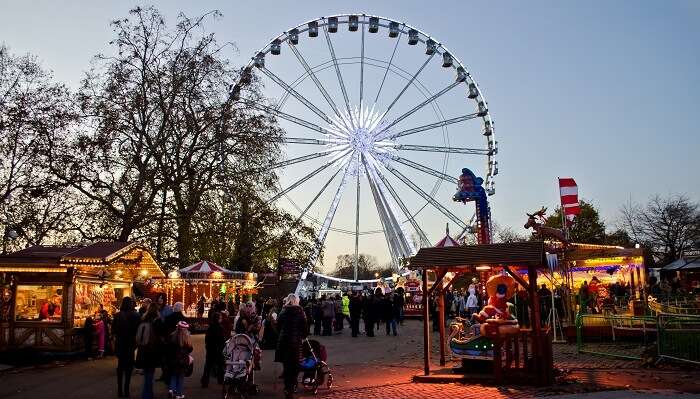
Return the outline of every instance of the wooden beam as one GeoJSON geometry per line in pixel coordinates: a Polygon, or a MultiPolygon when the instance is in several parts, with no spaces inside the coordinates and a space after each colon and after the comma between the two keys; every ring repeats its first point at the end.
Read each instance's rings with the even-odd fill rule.
{"type": "Polygon", "coordinates": [[[440,353],[440,366],[445,366],[446,361],[445,360],[445,295],[442,293],[438,293],[439,315],[438,314],[439,326],[439,335],[440,343],[439,347],[440,353]]]}
{"type": "Polygon", "coordinates": [[[447,273],[447,269],[444,270],[439,272],[436,276],[436,280],[435,282],[428,293],[429,296],[434,294],[435,292],[442,283],[443,278],[444,278],[447,273]]]}
{"type": "MultiPolygon", "coordinates": [[[[505,265],[503,267],[505,271],[519,283],[525,290],[529,290],[529,287],[527,282],[510,268],[509,266],[505,265]]],[[[528,265],[528,269],[529,271],[529,267],[528,265]]]]}
{"type": "Polygon", "coordinates": [[[429,330],[430,326],[429,311],[428,290],[427,283],[428,285],[427,270],[423,270],[422,280],[423,300],[423,327],[424,349],[424,375],[428,376],[430,373],[430,334],[429,330]]]}

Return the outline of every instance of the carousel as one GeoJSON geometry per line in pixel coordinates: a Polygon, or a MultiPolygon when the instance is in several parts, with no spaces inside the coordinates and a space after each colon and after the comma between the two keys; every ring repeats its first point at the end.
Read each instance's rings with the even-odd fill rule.
{"type": "Polygon", "coordinates": [[[192,318],[197,317],[197,303],[204,298],[205,306],[205,315],[212,300],[217,299],[231,300],[235,302],[248,300],[258,292],[257,274],[248,272],[232,271],[205,259],[191,265],[168,274],[168,278],[163,281],[161,289],[166,293],[169,303],[183,302],[185,310],[185,315],[192,318]]]}

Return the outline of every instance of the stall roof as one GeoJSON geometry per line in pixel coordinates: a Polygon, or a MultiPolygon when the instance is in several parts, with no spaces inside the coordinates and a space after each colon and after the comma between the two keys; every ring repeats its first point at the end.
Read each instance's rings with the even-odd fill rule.
{"type": "Polygon", "coordinates": [[[696,270],[700,270],[700,256],[691,256],[689,257],[684,257],[668,264],[661,268],[662,271],[681,271],[696,270]]]}
{"type": "Polygon", "coordinates": [[[115,267],[133,265],[139,265],[151,275],[157,277],[164,277],[164,273],[148,249],[136,242],[100,242],[82,246],[34,246],[12,253],[0,256],[0,271],[47,271],[51,269],[58,271],[65,271],[67,267],[115,267]]]}
{"type": "Polygon", "coordinates": [[[540,241],[530,241],[532,242],[488,244],[466,246],[421,248],[418,252],[410,261],[410,269],[422,268],[426,269],[472,267],[480,265],[546,265],[544,243],[540,241]]]}

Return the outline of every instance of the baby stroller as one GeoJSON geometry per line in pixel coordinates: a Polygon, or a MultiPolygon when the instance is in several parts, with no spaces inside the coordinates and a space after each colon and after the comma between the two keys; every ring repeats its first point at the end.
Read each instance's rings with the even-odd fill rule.
{"type": "Polygon", "coordinates": [[[326,362],[327,360],[327,355],[325,347],[316,340],[312,340],[306,339],[302,348],[302,353],[303,359],[300,364],[300,368],[303,373],[301,383],[305,390],[312,391],[315,395],[318,391],[319,387],[325,384],[329,390],[332,386],[333,380],[333,376],[329,367],[326,362]]]}
{"type": "Polygon", "coordinates": [[[227,341],[223,352],[225,364],[223,391],[223,398],[227,399],[236,397],[245,398],[250,394],[254,394],[258,392],[258,388],[254,381],[254,355],[257,348],[253,340],[247,334],[236,334],[227,341]]]}

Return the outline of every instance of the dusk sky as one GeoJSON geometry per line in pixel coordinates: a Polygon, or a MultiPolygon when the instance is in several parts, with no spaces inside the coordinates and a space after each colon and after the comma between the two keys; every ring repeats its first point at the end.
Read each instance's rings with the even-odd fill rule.
{"type": "MultiPolygon", "coordinates": [[[[239,51],[228,54],[234,64],[246,65],[251,55],[278,34],[309,19],[341,13],[364,13],[385,16],[417,27],[437,38],[465,63],[485,94],[497,129],[499,174],[496,178],[496,194],[490,198],[494,220],[523,234],[524,214],[545,205],[553,209],[558,202],[557,177],[574,177],[578,183],[580,196],[597,206],[609,227],[617,225],[620,207],[629,201],[645,203],[652,195],[684,194],[696,201],[700,200],[700,72],[700,1],[683,1],[501,2],[333,1],[262,2],[252,1],[169,1],[155,4],[172,26],[179,11],[193,17],[218,8],[224,16],[209,24],[221,42],[233,41],[239,51]]],[[[124,17],[137,2],[53,1],[0,1],[0,40],[15,52],[36,54],[47,69],[53,70],[56,79],[75,88],[96,53],[111,51],[107,43],[113,37],[109,21],[124,17]]],[[[422,222],[432,242],[444,235],[445,221],[436,216],[422,222]]],[[[348,252],[342,243],[352,238],[329,236],[327,265],[332,265],[336,254],[348,252]]],[[[458,210],[447,195],[455,190],[451,185],[437,199],[458,210]]],[[[472,146],[469,142],[462,143],[450,129],[450,143],[454,146],[472,146]]],[[[367,251],[384,261],[386,256],[373,243],[367,251]]],[[[447,117],[466,113],[451,109],[457,106],[449,102],[445,107],[447,117]]],[[[457,176],[462,166],[451,163],[448,173],[457,176]]],[[[470,207],[459,214],[467,217],[473,212],[470,207]]],[[[476,124],[470,132],[481,138],[476,124]]],[[[343,211],[345,217],[354,214],[352,209],[343,211]]],[[[474,172],[484,170],[480,162],[474,172]]]]}

